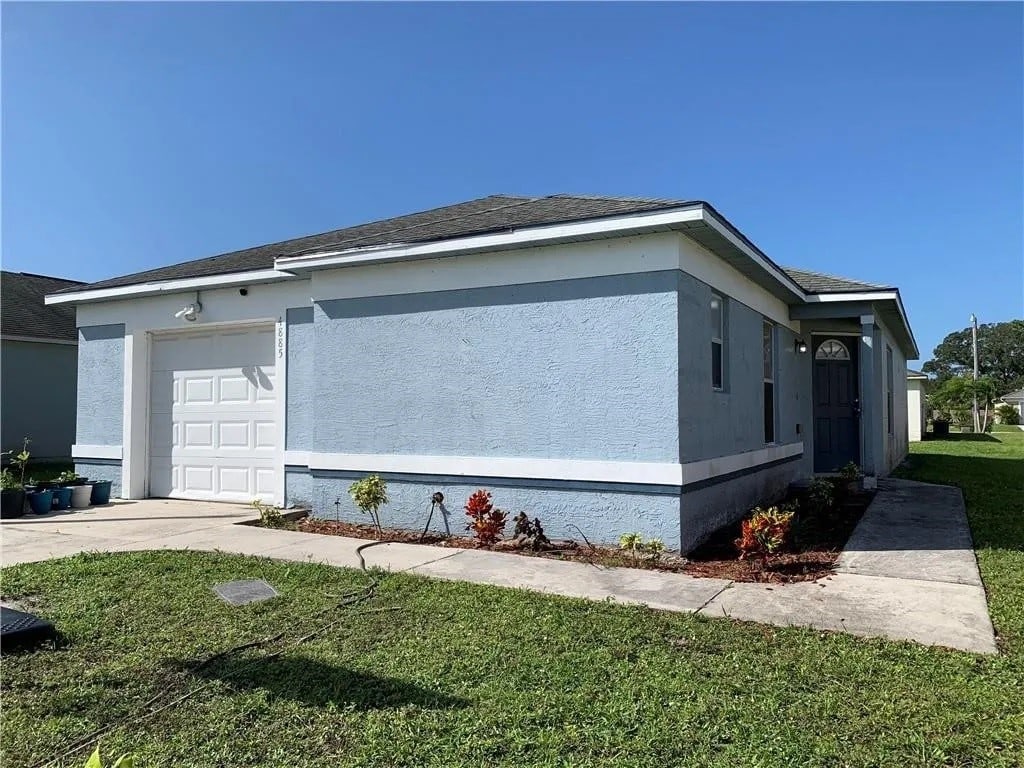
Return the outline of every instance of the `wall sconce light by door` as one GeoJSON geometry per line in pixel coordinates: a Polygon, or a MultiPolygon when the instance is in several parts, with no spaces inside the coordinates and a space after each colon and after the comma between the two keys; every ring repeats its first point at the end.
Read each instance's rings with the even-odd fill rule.
{"type": "Polygon", "coordinates": [[[795,343],[795,351],[799,354],[805,354],[808,350],[808,346],[806,342],[802,339],[797,339],[795,343]]]}

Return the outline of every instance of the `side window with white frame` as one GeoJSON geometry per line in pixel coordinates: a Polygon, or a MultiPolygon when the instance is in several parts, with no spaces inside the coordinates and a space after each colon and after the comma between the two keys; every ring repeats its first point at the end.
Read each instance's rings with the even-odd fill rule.
{"type": "Polygon", "coordinates": [[[711,383],[714,390],[721,391],[725,389],[725,337],[726,333],[725,324],[725,301],[723,297],[717,294],[712,294],[710,302],[711,346],[711,383]]]}
{"type": "Polygon", "coordinates": [[[774,324],[764,319],[763,324],[763,371],[764,427],[764,443],[769,444],[775,442],[776,401],[775,384],[775,340],[776,330],[774,324]]]}

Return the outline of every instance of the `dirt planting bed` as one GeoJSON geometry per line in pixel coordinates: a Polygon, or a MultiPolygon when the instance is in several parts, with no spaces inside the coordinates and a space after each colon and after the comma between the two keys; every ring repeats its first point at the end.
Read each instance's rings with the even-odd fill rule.
{"type": "Polygon", "coordinates": [[[426,532],[387,527],[379,532],[374,525],[307,517],[286,520],[285,528],[307,533],[430,545],[447,548],[478,549],[577,562],[606,567],[633,567],[684,573],[698,577],[719,578],[747,582],[783,583],[818,579],[829,574],[846,542],[873,497],[873,493],[857,492],[848,494],[829,513],[814,515],[805,513],[796,517],[792,540],[786,550],[766,558],[756,557],[741,560],[735,542],[740,536],[740,521],[721,528],[686,558],[670,553],[635,556],[619,548],[595,545],[588,541],[558,540],[541,543],[522,537],[502,540],[488,547],[467,536],[449,536],[433,531],[426,532]]]}

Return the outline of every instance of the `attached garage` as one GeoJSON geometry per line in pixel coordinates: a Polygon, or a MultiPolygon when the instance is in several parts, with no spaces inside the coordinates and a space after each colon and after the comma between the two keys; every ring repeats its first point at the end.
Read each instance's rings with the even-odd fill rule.
{"type": "Polygon", "coordinates": [[[278,428],[277,421],[273,327],[261,326],[214,332],[153,335],[151,347],[149,449],[149,496],[222,501],[274,500],[278,469],[275,465],[278,428]]]}

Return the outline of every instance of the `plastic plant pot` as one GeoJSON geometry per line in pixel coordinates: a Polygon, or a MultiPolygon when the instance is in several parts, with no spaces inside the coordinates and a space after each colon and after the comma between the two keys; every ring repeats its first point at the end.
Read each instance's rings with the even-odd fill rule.
{"type": "Polygon", "coordinates": [[[39,490],[27,494],[30,509],[34,514],[39,515],[50,513],[52,506],[52,491],[48,489],[46,490],[39,490]]]}
{"type": "Polygon", "coordinates": [[[55,510],[65,510],[70,506],[72,494],[72,487],[59,487],[52,490],[52,508],[55,510]]]}
{"type": "Polygon", "coordinates": [[[92,493],[92,484],[76,485],[71,488],[72,493],[71,498],[71,507],[78,509],[89,507],[92,493]]]}
{"type": "Polygon", "coordinates": [[[0,518],[6,519],[23,517],[24,513],[25,493],[23,489],[7,489],[0,492],[0,518]]]}
{"type": "Polygon", "coordinates": [[[96,481],[92,484],[91,505],[104,505],[109,504],[112,484],[112,481],[96,481]]]}

